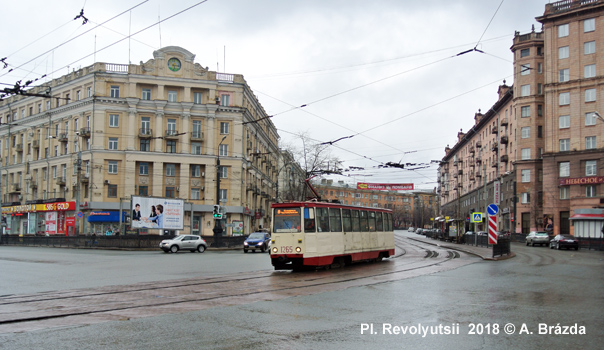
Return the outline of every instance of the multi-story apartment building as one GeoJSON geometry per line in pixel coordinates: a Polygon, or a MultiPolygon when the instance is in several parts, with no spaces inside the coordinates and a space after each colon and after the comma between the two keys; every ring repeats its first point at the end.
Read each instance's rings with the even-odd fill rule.
{"type": "MultiPolygon", "coordinates": [[[[604,217],[601,185],[604,181],[601,168],[604,163],[604,119],[599,119],[597,111],[604,109],[603,96],[604,10],[604,0],[566,0],[546,5],[545,14],[537,18],[543,25],[543,32],[516,33],[513,44],[515,81],[513,88],[503,95],[501,86],[499,101],[466,133],[458,133],[458,143],[452,148],[447,147],[440,171],[440,191],[443,213],[457,218],[459,228],[463,228],[462,220],[472,210],[484,212],[485,204],[496,203],[501,206],[499,230],[527,233],[532,230],[551,230],[552,234],[573,232],[570,222],[574,214],[584,213],[595,208],[600,221],[604,217]],[[476,164],[478,159],[470,146],[478,141],[499,153],[497,157],[489,156],[487,163],[482,153],[484,190],[481,195],[479,187],[472,187],[471,176],[465,177],[467,170],[477,176],[479,170],[465,165],[476,164]],[[497,138],[487,136],[491,133],[497,133],[497,138]],[[499,198],[493,196],[495,192],[499,193],[499,198]],[[491,165],[496,171],[489,172],[491,165]]],[[[484,224],[466,225],[465,229],[485,229],[484,224]]]]}
{"type": "MultiPolygon", "coordinates": [[[[545,220],[553,223],[554,233],[574,233],[574,227],[570,224],[572,216],[584,210],[598,209],[601,221],[604,204],[604,120],[597,117],[596,112],[604,112],[604,0],[568,0],[547,4],[544,15],[536,19],[543,24],[545,67],[545,141],[543,159],[544,186],[543,209],[545,220]]],[[[596,235],[600,231],[594,227],[596,235]]],[[[598,229],[602,222],[597,222],[598,229]]]]}
{"type": "Polygon", "coordinates": [[[50,98],[36,96],[16,95],[0,101],[1,192],[3,213],[20,214],[8,216],[8,227],[11,233],[27,234],[48,232],[45,214],[36,211],[40,203],[63,203],[64,211],[59,217],[65,219],[54,232],[72,232],[67,228],[80,209],[84,215],[82,220],[75,220],[74,231],[89,234],[115,222],[105,222],[99,219],[123,208],[129,212],[128,199],[133,195],[185,199],[184,233],[211,235],[214,224],[212,214],[213,204],[219,203],[226,208],[227,216],[225,223],[243,223],[245,233],[260,225],[269,225],[270,215],[268,209],[276,194],[278,146],[277,131],[242,75],[212,72],[194,61],[195,55],[183,48],[171,46],[155,51],[153,59],[137,64],[96,63],[29,90],[28,94],[50,94],[50,98]]]}
{"type": "Polygon", "coordinates": [[[328,179],[322,179],[319,183],[313,182],[312,185],[320,195],[322,200],[337,200],[342,204],[359,206],[384,208],[393,210],[393,218],[396,228],[405,228],[411,226],[416,227],[433,227],[433,221],[436,217],[438,205],[436,191],[416,191],[410,192],[382,191],[359,189],[342,181],[334,182],[328,179]]]}

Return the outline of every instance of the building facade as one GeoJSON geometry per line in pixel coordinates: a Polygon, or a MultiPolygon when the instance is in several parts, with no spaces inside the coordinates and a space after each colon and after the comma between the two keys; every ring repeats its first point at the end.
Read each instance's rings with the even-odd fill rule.
{"type": "MultiPolygon", "coordinates": [[[[234,233],[229,227],[243,225],[245,234],[260,225],[268,225],[270,218],[269,208],[276,195],[278,163],[278,133],[242,75],[213,72],[195,62],[195,55],[183,48],[173,46],[154,51],[153,59],[135,64],[95,63],[32,89],[28,93],[51,97],[16,95],[0,101],[1,194],[3,213],[13,213],[15,206],[76,201],[76,208],[66,213],[67,218],[77,218],[74,231],[90,234],[100,226],[92,225],[94,213],[102,212],[129,211],[130,195],[185,199],[184,233],[211,235],[214,224],[212,214],[213,204],[220,204],[226,209],[227,217],[223,222],[227,234],[234,233]],[[81,211],[84,216],[80,219],[76,214],[81,211]]],[[[7,217],[10,233],[41,233],[28,227],[46,227],[30,209],[25,216],[32,219],[7,217]]],[[[144,215],[151,208],[140,208],[144,215]]],[[[149,230],[149,234],[157,234],[159,230],[149,230]]]]}

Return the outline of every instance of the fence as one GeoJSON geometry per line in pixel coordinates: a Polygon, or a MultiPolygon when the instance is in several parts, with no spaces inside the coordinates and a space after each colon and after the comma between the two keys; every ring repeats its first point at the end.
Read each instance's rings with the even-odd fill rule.
{"type": "MultiPolygon", "coordinates": [[[[126,249],[144,249],[159,248],[159,244],[162,240],[172,238],[175,236],[139,235],[97,236],[94,239],[93,236],[35,236],[1,235],[0,244],[28,246],[64,247],[85,248],[126,249]]],[[[236,248],[243,248],[243,243],[247,236],[228,236],[220,237],[216,243],[213,236],[203,236],[209,247],[236,248]]]]}

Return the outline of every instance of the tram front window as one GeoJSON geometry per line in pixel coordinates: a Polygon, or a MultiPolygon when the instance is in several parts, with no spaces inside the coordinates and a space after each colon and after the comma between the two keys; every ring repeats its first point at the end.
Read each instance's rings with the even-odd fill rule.
{"type": "Polygon", "coordinates": [[[300,208],[277,208],[274,212],[274,217],[273,232],[279,233],[290,232],[301,232],[301,219],[300,208]]]}

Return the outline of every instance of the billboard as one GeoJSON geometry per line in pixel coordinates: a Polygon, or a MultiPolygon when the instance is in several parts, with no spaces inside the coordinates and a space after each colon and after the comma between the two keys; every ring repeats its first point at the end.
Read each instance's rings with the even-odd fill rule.
{"type": "Polygon", "coordinates": [[[149,197],[131,196],[131,228],[138,228],[163,229],[176,230],[180,230],[184,229],[184,200],[172,198],[149,197]]]}
{"type": "Polygon", "coordinates": [[[414,183],[406,184],[398,184],[376,183],[357,183],[357,189],[362,190],[388,190],[392,191],[405,190],[414,190],[414,183]]]}

